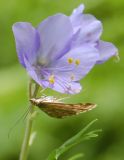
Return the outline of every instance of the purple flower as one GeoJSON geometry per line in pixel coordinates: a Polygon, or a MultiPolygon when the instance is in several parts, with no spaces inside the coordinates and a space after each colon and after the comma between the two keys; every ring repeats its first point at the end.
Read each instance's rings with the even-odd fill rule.
{"type": "Polygon", "coordinates": [[[102,33],[102,23],[93,16],[89,14],[81,14],[85,6],[81,5],[74,10],[70,17],[63,14],[58,14],[49,17],[39,24],[38,28],[34,28],[30,23],[24,22],[18,22],[13,25],[13,30],[15,38],[16,43],[16,47],[20,63],[24,66],[31,77],[40,85],[44,88],[52,88],[52,89],[62,93],[75,94],[81,91],[81,86],[79,80],[81,79],[91,70],[96,63],[102,63],[107,60],[111,57],[117,55],[117,51],[116,47],[112,44],[108,42],[101,41],[100,37],[102,33]]]}

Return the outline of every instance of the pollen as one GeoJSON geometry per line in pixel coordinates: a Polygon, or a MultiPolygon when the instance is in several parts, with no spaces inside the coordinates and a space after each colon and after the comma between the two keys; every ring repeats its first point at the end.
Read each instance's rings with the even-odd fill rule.
{"type": "Polygon", "coordinates": [[[55,83],[55,79],[54,75],[51,75],[48,80],[49,80],[50,85],[51,84],[54,84],[55,83]]]}
{"type": "Polygon", "coordinates": [[[73,58],[68,58],[68,63],[71,64],[73,63],[73,58]]]}
{"type": "Polygon", "coordinates": [[[78,59],[76,59],[75,62],[76,65],[79,65],[80,64],[80,60],[78,59]]]}

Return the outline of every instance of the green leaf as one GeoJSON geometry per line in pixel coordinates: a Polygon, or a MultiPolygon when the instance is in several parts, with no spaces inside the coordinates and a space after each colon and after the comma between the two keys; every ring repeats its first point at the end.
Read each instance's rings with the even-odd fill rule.
{"type": "Polygon", "coordinates": [[[69,160],[78,160],[76,159],[80,158],[84,157],[84,154],[83,153],[79,153],[68,159],[69,160]]]}
{"type": "Polygon", "coordinates": [[[74,146],[85,140],[90,140],[88,139],[94,138],[98,136],[98,132],[102,131],[99,129],[86,133],[86,131],[98,120],[96,119],[95,119],[86,126],[79,132],[74,136],[68,140],[62,145],[58,148],[53,151],[48,157],[47,160],[59,160],[57,159],[61,156],[60,155],[67,151],[74,146]]]}

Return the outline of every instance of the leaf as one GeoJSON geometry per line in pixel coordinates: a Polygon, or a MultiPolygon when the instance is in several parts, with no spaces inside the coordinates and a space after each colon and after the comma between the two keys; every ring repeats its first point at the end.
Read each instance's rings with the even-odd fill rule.
{"type": "Polygon", "coordinates": [[[77,160],[79,158],[84,157],[84,154],[83,153],[79,153],[68,159],[69,160],[77,160]]]}
{"type": "Polygon", "coordinates": [[[68,140],[62,145],[58,148],[54,150],[53,151],[48,157],[47,160],[59,160],[57,159],[61,156],[60,155],[67,151],[74,146],[85,140],[89,140],[90,138],[94,138],[98,136],[98,132],[102,131],[99,129],[86,133],[86,131],[98,120],[96,119],[92,121],[80,131],[74,136],[68,140]]]}

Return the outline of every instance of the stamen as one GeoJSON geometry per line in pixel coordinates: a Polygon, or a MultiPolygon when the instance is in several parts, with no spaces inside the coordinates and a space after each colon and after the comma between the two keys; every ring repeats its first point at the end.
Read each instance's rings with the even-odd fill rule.
{"type": "Polygon", "coordinates": [[[80,64],[80,60],[78,58],[76,61],[75,59],[75,64],[78,65],[80,64]]]}
{"type": "Polygon", "coordinates": [[[73,73],[70,78],[72,79],[70,80],[74,80],[75,77],[73,73]]]}
{"type": "Polygon", "coordinates": [[[73,63],[73,58],[68,58],[68,63],[71,64],[73,63]]]}
{"type": "Polygon", "coordinates": [[[51,84],[54,84],[55,83],[55,79],[54,75],[51,75],[48,80],[49,80],[50,85],[51,84]]]}

